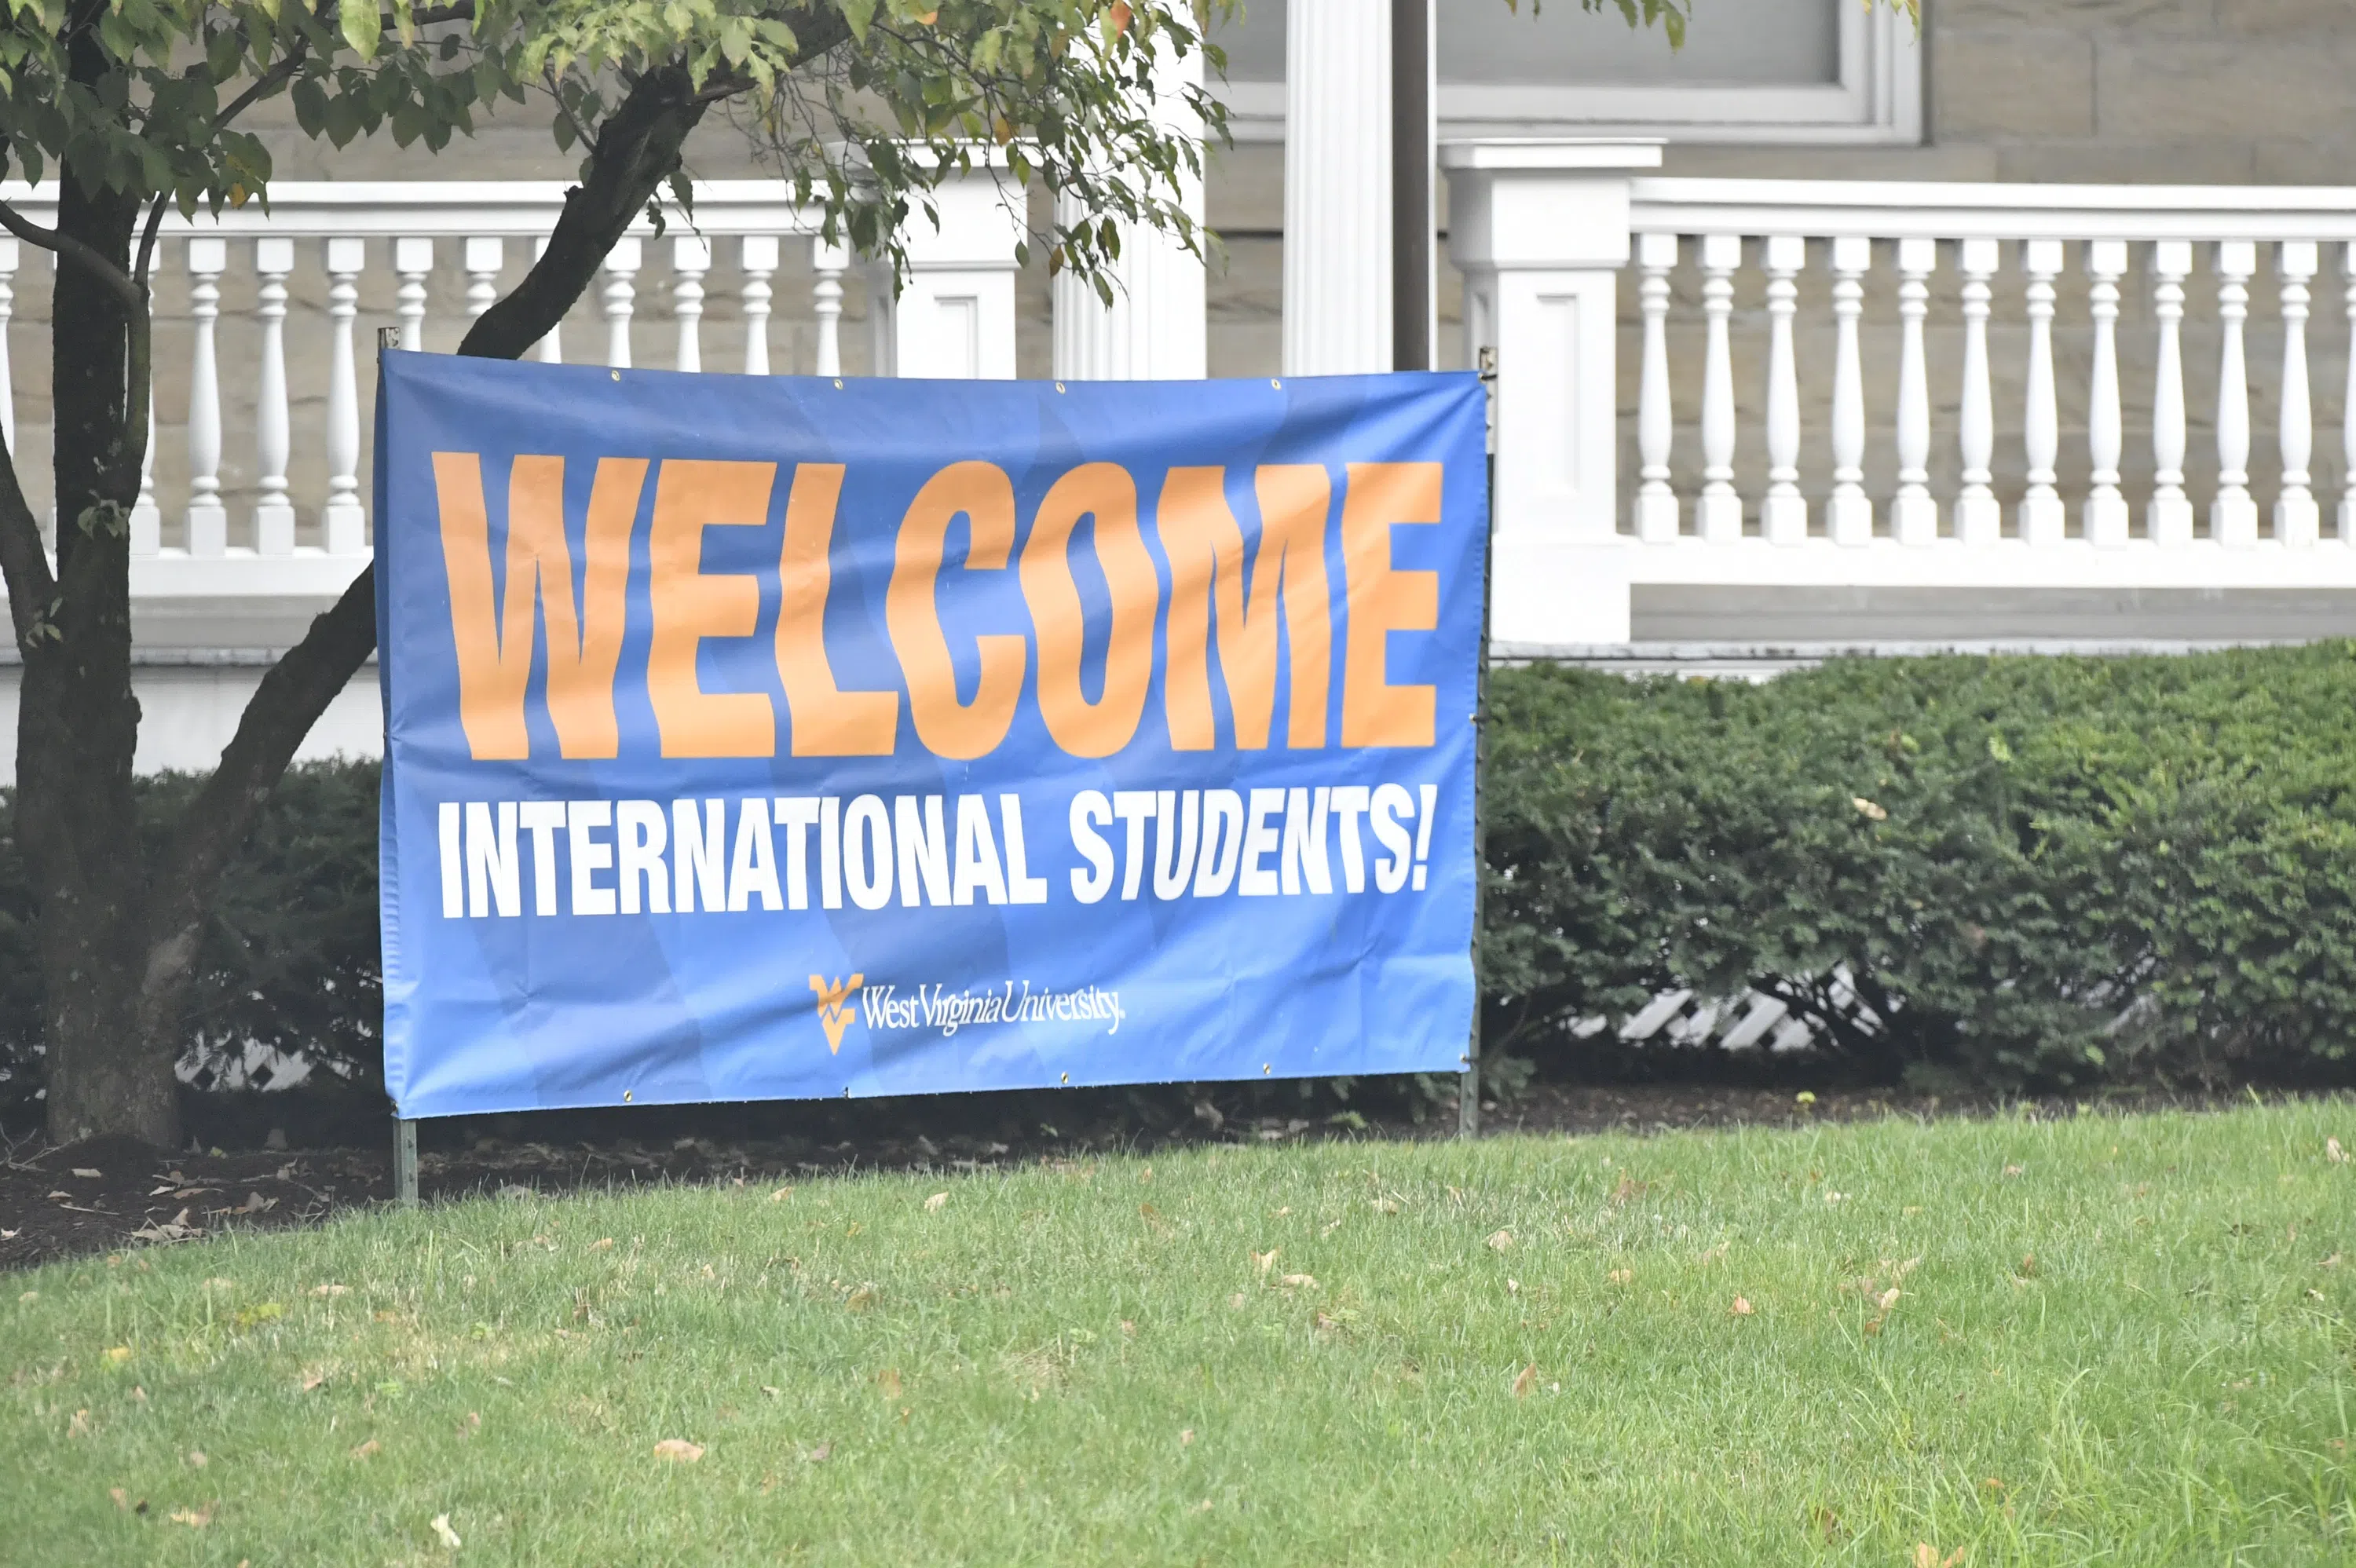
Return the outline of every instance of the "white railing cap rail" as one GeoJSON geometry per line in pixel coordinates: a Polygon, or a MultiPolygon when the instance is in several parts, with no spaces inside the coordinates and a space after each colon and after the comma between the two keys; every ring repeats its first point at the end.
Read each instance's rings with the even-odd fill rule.
{"type": "MultiPolygon", "coordinates": [[[[370,238],[539,237],[553,229],[572,181],[277,181],[270,188],[268,209],[259,200],[187,219],[167,210],[162,231],[166,236],[370,238]]],[[[758,178],[698,181],[692,217],[669,209],[668,234],[724,237],[817,234],[822,223],[819,209],[796,204],[790,182],[758,178]]],[[[58,184],[48,180],[35,187],[14,181],[0,186],[0,197],[45,225],[54,220],[58,184]]],[[[627,232],[643,237],[655,234],[653,223],[642,216],[627,232]]]]}
{"type": "Polygon", "coordinates": [[[1657,139],[1606,138],[1491,138],[1444,142],[1438,148],[1439,166],[1451,170],[1507,172],[1538,172],[1656,168],[1662,165],[1664,142],[1657,139]]]}
{"type": "Polygon", "coordinates": [[[2356,241],[2356,187],[2212,187],[1741,179],[1644,176],[1631,180],[1631,226],[1639,233],[1950,239],[2313,241],[2356,241]]]}

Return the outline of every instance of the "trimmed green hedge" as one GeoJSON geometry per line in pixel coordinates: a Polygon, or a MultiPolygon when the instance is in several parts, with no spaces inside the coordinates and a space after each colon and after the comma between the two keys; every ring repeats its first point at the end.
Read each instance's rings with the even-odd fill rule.
{"type": "Polygon", "coordinates": [[[1491,1041],[1525,1054],[1577,1052],[1565,1026],[1585,1015],[1623,1013],[1670,985],[1730,995],[1749,985],[1783,997],[1824,1025],[1832,1048],[1872,1077],[2005,1087],[2344,1074],[2356,1019],[2356,645],[2173,657],[1847,659],[1767,682],[1646,680],[1542,667],[1494,672],[1488,789],[1487,1020],[1491,1041]],[[1837,965],[1887,1025],[1871,1033],[1847,1027],[1827,996],[1837,965]]]}
{"type": "MultiPolygon", "coordinates": [[[[1575,1073],[1611,1055],[1612,1036],[1578,1037],[1579,1019],[1624,1016],[1673,986],[1728,996],[1751,986],[1786,997],[1853,1073],[1882,1081],[2002,1089],[2349,1076],[2356,1022],[2356,645],[2176,657],[1843,660],[1764,683],[1655,679],[1539,667],[1494,671],[1485,811],[1490,862],[1483,950],[1486,1040],[1493,1056],[1575,1073]],[[1860,1029],[1832,996],[1834,971],[1847,973],[1882,1027],[1860,1029]]],[[[260,1040],[345,1063],[362,1091],[380,1081],[373,764],[308,766],[290,773],[215,904],[188,1030],[192,1043],[260,1040]]],[[[25,876],[0,799],[0,1112],[37,1080],[38,993],[25,876]]],[[[177,814],[195,781],[168,775],[144,785],[153,824],[177,814]]]]}

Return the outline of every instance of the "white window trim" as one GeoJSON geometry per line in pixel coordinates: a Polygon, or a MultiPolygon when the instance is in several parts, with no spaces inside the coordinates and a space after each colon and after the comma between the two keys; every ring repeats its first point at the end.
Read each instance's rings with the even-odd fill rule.
{"type": "MultiPolygon", "coordinates": [[[[1442,83],[1439,93],[1440,133],[1447,138],[1562,134],[1661,136],[1674,144],[1917,144],[1922,137],[1924,51],[1912,22],[1894,8],[1835,0],[1840,19],[1839,81],[1822,86],[1599,85],[1557,87],[1442,83]]],[[[1226,84],[1222,92],[1238,142],[1282,141],[1285,90],[1282,82],[1243,81],[1226,84]]]]}

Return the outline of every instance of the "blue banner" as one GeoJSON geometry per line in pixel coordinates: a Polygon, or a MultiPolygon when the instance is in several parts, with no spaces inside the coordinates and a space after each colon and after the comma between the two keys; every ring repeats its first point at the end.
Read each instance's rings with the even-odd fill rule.
{"type": "Polygon", "coordinates": [[[1460,1069],[1472,1009],[1474,727],[1487,507],[1482,387],[1468,374],[1170,383],[1009,383],[737,377],[527,364],[395,352],[381,357],[376,475],[380,668],[388,722],[381,827],[387,1083],[402,1115],[1460,1069]]]}

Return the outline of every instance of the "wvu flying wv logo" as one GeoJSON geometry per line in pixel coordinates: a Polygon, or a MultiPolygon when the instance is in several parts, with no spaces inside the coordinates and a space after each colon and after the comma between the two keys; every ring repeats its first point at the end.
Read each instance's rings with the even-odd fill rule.
{"type": "Polygon", "coordinates": [[[834,984],[819,975],[810,975],[808,984],[819,1000],[818,1016],[826,1035],[830,1053],[838,1055],[841,1040],[853,1016],[850,999],[863,983],[863,974],[854,973],[845,981],[834,984]]]}

